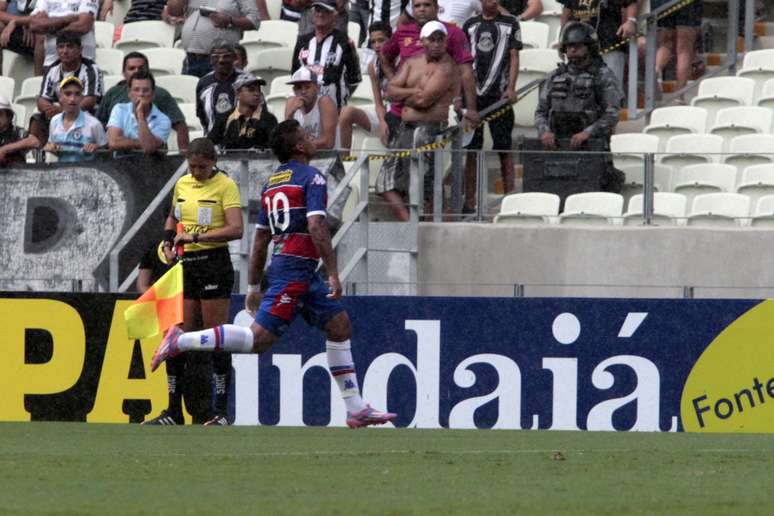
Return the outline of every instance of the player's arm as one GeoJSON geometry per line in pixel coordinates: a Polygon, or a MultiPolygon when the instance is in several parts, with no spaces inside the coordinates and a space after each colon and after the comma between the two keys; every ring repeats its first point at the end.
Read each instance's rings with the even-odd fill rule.
{"type": "Polygon", "coordinates": [[[338,273],[336,259],[332,245],[329,227],[325,216],[319,215],[312,215],[308,217],[308,228],[313,241],[319,253],[328,276],[330,291],[329,297],[338,298],[341,296],[341,286],[338,273]]]}
{"type": "Polygon", "coordinates": [[[392,101],[403,101],[409,97],[420,92],[420,88],[407,88],[407,82],[412,63],[409,61],[402,66],[389,82],[386,93],[389,100],[392,101]]]}

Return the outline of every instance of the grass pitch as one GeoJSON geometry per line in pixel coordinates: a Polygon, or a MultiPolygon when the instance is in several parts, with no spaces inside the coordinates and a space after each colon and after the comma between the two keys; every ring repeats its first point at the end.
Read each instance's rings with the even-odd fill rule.
{"type": "Polygon", "coordinates": [[[774,455],[774,436],[510,431],[407,430],[252,427],[151,427],[66,423],[0,423],[0,514],[295,514],[603,514],[772,514],[774,455]]]}

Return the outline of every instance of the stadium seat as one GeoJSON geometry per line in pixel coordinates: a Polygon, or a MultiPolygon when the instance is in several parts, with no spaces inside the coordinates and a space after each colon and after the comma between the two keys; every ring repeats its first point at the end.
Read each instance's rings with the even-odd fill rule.
{"type": "Polygon", "coordinates": [[[621,168],[633,165],[643,166],[645,153],[657,153],[659,150],[659,139],[657,136],[638,133],[624,133],[622,134],[614,134],[611,138],[611,151],[613,154],[613,160],[616,167],[621,168]]]}
{"type": "Polygon", "coordinates": [[[752,206],[756,206],[759,199],[769,195],[774,195],[774,164],[764,164],[760,165],[755,165],[745,168],[735,192],[746,195],[750,198],[752,206]]]}
{"type": "MultiPolygon", "coordinates": [[[[652,222],[661,225],[676,225],[686,216],[687,198],[681,194],[666,192],[656,192],[654,194],[652,222]]],[[[623,216],[625,225],[640,225],[643,219],[642,218],[644,207],[644,195],[638,194],[629,199],[627,211],[623,216]]]]}
{"type": "Polygon", "coordinates": [[[182,75],[183,63],[186,57],[186,53],[182,49],[170,48],[149,48],[142,52],[148,57],[150,71],[154,74],[155,77],[160,77],[166,75],[182,75]]]}
{"type": "Polygon", "coordinates": [[[178,103],[196,103],[196,88],[199,78],[189,75],[166,75],[156,78],[156,85],[165,89],[176,99],[178,103]]]}
{"type": "MultiPolygon", "coordinates": [[[[757,106],[766,108],[770,109],[774,109],[774,78],[766,81],[763,86],[760,94],[756,102],[757,106]]],[[[774,69],[772,73],[773,78],[774,76],[774,69]]]]}
{"type": "Polygon", "coordinates": [[[765,134],[771,132],[773,118],[772,117],[772,110],[761,107],[751,106],[743,106],[739,107],[721,109],[717,114],[716,121],[710,130],[710,134],[715,134],[723,137],[724,141],[724,150],[727,150],[731,140],[735,137],[747,134],[753,134],[758,133],[765,134]]]}
{"type": "Polygon", "coordinates": [[[120,50],[109,47],[96,47],[96,61],[100,69],[104,75],[121,75],[123,70],[123,65],[124,53],[120,50]]]}
{"type": "Polygon", "coordinates": [[[549,28],[548,41],[551,42],[557,41],[561,30],[561,20],[562,6],[559,5],[558,9],[550,9],[546,7],[546,2],[542,1],[544,8],[542,13],[535,18],[535,21],[546,24],[549,28]]]}
{"type": "Polygon", "coordinates": [[[298,23],[277,19],[262,21],[257,31],[244,31],[242,38],[243,41],[254,41],[258,40],[277,43],[292,49],[294,48],[298,37],[298,23]]]}
{"type": "Polygon", "coordinates": [[[622,217],[623,197],[619,194],[604,192],[587,192],[568,196],[565,201],[564,211],[559,217],[560,224],[588,225],[604,225],[610,223],[612,218],[618,218],[622,217]]]}
{"type": "Polygon", "coordinates": [[[20,93],[13,101],[15,103],[24,106],[25,110],[25,117],[23,127],[27,127],[31,117],[37,110],[37,100],[40,92],[43,76],[35,76],[26,79],[22,82],[20,93]]]}
{"type": "Polygon", "coordinates": [[[727,164],[734,165],[737,169],[737,179],[741,179],[741,174],[744,169],[750,166],[774,162],[774,135],[769,135],[753,134],[734,137],[729,146],[729,154],[724,158],[723,162],[727,164]]]}
{"type": "Polygon", "coordinates": [[[659,163],[672,167],[676,170],[685,166],[702,163],[720,162],[723,148],[723,138],[717,135],[707,134],[686,134],[673,136],[667,141],[666,150],[666,154],[662,155],[659,163]]]}
{"type": "Polygon", "coordinates": [[[2,76],[15,79],[15,88],[13,98],[21,93],[21,87],[24,80],[34,76],[34,65],[32,59],[8,50],[2,50],[2,76]]]}
{"type": "MultiPolygon", "coordinates": [[[[366,136],[362,141],[360,148],[361,150],[361,154],[380,155],[388,153],[389,151],[382,143],[378,137],[370,136],[366,136]]],[[[383,162],[382,160],[369,160],[369,186],[370,190],[374,190],[376,183],[376,179],[383,162]]]]}
{"type": "Polygon", "coordinates": [[[548,217],[556,217],[559,211],[560,199],[558,195],[550,193],[530,192],[528,193],[520,193],[508,195],[504,197],[501,205],[499,214],[495,216],[494,223],[509,224],[540,223],[549,222],[548,217]]]}
{"type": "Polygon", "coordinates": [[[730,164],[707,164],[690,165],[675,172],[674,179],[673,192],[685,195],[688,199],[688,203],[692,205],[693,198],[701,194],[722,192],[731,193],[735,191],[736,177],[736,169],[730,164]]]}
{"type": "Polygon", "coordinates": [[[279,47],[260,51],[256,56],[255,62],[249,64],[246,71],[262,77],[270,85],[274,78],[283,75],[288,75],[291,71],[291,62],[293,49],[284,47],[279,47]]]}
{"type": "Polygon", "coordinates": [[[349,21],[347,25],[347,34],[349,38],[354,44],[355,47],[358,47],[361,29],[359,23],[349,21]]]}
{"type": "Polygon", "coordinates": [[[759,199],[755,205],[753,216],[751,222],[751,226],[756,227],[761,227],[774,228],[774,195],[768,195],[759,199]]]}
{"type": "MultiPolygon", "coordinates": [[[[644,184],[644,164],[636,164],[618,168],[625,174],[625,181],[623,187],[622,194],[626,203],[635,195],[643,192],[644,184]]],[[[654,166],[654,187],[656,191],[662,192],[669,191],[672,181],[672,167],[656,164],[654,166]]]]}
{"type": "Polygon", "coordinates": [[[745,54],[742,67],[737,73],[737,77],[752,79],[755,83],[754,95],[756,99],[761,96],[765,82],[774,78],[774,49],[764,49],[751,51],[745,54]]]}
{"type": "Polygon", "coordinates": [[[196,130],[203,130],[201,123],[199,119],[196,114],[196,107],[195,103],[180,103],[179,107],[185,118],[189,131],[196,130]]]}
{"type": "Polygon", "coordinates": [[[373,105],[375,101],[371,81],[369,76],[364,75],[361,82],[358,85],[355,90],[351,95],[348,101],[348,105],[356,106],[373,105]]]}
{"type": "Polygon", "coordinates": [[[548,48],[549,36],[550,30],[547,24],[535,21],[520,22],[521,35],[522,43],[524,48],[544,49],[548,48]]]}
{"type": "MultiPolygon", "coordinates": [[[[240,44],[244,47],[247,54],[247,65],[256,62],[257,55],[260,51],[272,48],[285,47],[289,47],[288,41],[290,38],[286,39],[275,34],[271,33],[270,29],[263,30],[252,30],[244,32],[240,44]]],[[[263,21],[260,28],[263,29],[264,24],[270,21],[263,21]]]]}
{"type": "Polygon", "coordinates": [[[702,80],[699,84],[698,95],[691,100],[691,106],[706,108],[708,117],[706,125],[710,126],[714,124],[717,112],[724,108],[753,105],[753,99],[756,82],[751,79],[742,77],[715,77],[702,80]]]}
{"type": "Polygon", "coordinates": [[[693,133],[700,134],[705,133],[707,125],[707,113],[705,109],[691,106],[673,106],[655,109],[651,115],[650,124],[643,129],[643,133],[657,136],[660,140],[659,146],[659,150],[662,151],[666,148],[666,141],[672,136],[682,134],[693,133]]]}
{"type": "MultiPolygon", "coordinates": [[[[94,30],[97,48],[109,49],[113,47],[113,39],[115,32],[115,27],[113,23],[105,21],[94,21],[94,30]]],[[[101,63],[97,61],[101,68],[101,63]]]]}
{"type": "Polygon", "coordinates": [[[0,76],[0,95],[6,98],[9,102],[13,100],[15,95],[15,86],[16,80],[12,77],[0,76]]]}
{"type": "Polygon", "coordinates": [[[276,77],[269,84],[269,89],[267,93],[269,95],[282,94],[288,96],[293,95],[293,90],[292,85],[286,83],[291,79],[291,75],[285,75],[276,77]]]}
{"type": "Polygon", "coordinates": [[[290,95],[286,93],[280,93],[275,95],[273,94],[265,97],[265,101],[267,105],[269,112],[273,114],[280,121],[284,119],[284,112],[287,100],[290,95]]]}
{"type": "Polygon", "coordinates": [[[693,200],[691,210],[687,218],[687,226],[737,226],[745,219],[750,217],[750,199],[745,195],[734,193],[710,193],[696,196],[693,200]]]}
{"type": "Polygon", "coordinates": [[[14,124],[20,126],[27,127],[26,120],[27,120],[26,113],[26,107],[20,104],[12,103],[11,107],[14,113],[14,117],[15,119],[14,124]]]}
{"type": "Polygon", "coordinates": [[[131,0],[113,0],[113,8],[107,17],[105,21],[112,23],[116,26],[123,24],[126,15],[131,5],[131,0]]]}
{"type": "MultiPolygon", "coordinates": [[[[518,89],[537,79],[544,79],[547,73],[555,69],[559,60],[557,53],[553,50],[543,49],[525,49],[519,52],[519,73],[517,79],[516,88],[518,89]]],[[[529,128],[534,127],[534,113],[538,103],[539,89],[535,88],[531,92],[521,96],[518,102],[513,106],[516,126],[529,128]]]]}
{"type": "MultiPolygon", "coordinates": [[[[282,4],[282,0],[266,0],[267,7],[271,20],[280,20],[281,10],[282,4]]],[[[262,24],[267,22],[263,21],[262,20],[262,24]]]]}
{"type": "Polygon", "coordinates": [[[175,27],[159,20],[153,20],[149,21],[140,21],[122,25],[120,39],[114,43],[114,47],[119,49],[126,53],[133,51],[141,51],[152,48],[161,47],[172,48],[174,43],[175,27]]]}
{"type": "Polygon", "coordinates": [[[104,90],[106,91],[120,82],[124,79],[123,75],[103,75],[103,82],[104,90]]]}

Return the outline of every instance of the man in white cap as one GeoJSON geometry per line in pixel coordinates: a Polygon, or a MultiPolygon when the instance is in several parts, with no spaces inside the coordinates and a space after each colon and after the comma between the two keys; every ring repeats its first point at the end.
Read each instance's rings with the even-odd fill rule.
{"type": "Polygon", "coordinates": [[[223,146],[227,149],[262,149],[269,148],[271,131],[278,125],[277,118],[269,112],[264,103],[261,87],[266,85],[266,81],[249,73],[243,73],[237,77],[233,84],[238,103],[236,108],[227,119],[224,133],[223,146]]]}
{"type": "MultiPolygon", "coordinates": [[[[445,128],[448,117],[448,112],[454,96],[460,87],[460,75],[458,66],[447,52],[447,30],[444,24],[434,20],[424,24],[420,33],[420,41],[424,48],[424,53],[408,59],[389,83],[387,93],[389,100],[403,102],[402,120],[396,148],[415,148],[434,142],[437,135],[445,128]]],[[[408,220],[408,213],[405,203],[408,187],[409,171],[402,160],[393,167],[383,166],[377,179],[377,192],[382,194],[400,220],[408,220]]],[[[433,153],[424,153],[425,166],[424,185],[425,213],[432,211],[433,153]]]]}
{"type": "Polygon", "coordinates": [[[316,150],[332,149],[337,148],[336,138],[338,121],[338,112],[335,102],[328,96],[320,94],[317,74],[308,68],[302,67],[295,72],[287,83],[293,86],[294,96],[288,99],[285,110],[285,119],[296,119],[306,131],[312,136],[316,150]]]}
{"type": "Polygon", "coordinates": [[[41,144],[39,140],[22,128],[14,125],[15,119],[14,112],[8,99],[0,95],[0,167],[5,167],[17,164],[23,164],[25,161],[25,155],[27,151],[39,148],[41,144]]]}

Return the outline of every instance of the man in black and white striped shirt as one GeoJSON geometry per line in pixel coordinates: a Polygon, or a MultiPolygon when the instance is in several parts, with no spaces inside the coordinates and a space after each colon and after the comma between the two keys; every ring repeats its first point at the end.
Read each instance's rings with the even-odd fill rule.
{"type": "Polygon", "coordinates": [[[83,98],[80,104],[82,110],[93,113],[97,104],[103,95],[103,84],[101,71],[95,62],[82,56],[81,38],[78,34],[71,32],[62,32],[57,36],[56,47],[58,58],[53,64],[45,69],[39,97],[37,101],[38,110],[45,115],[46,123],[54,116],[62,111],[59,101],[59,85],[64,78],[71,76],[77,77],[83,85],[83,98]]]}
{"type": "Polygon", "coordinates": [[[394,32],[397,27],[399,16],[404,12],[411,2],[410,0],[371,0],[371,17],[369,21],[369,26],[373,23],[379,21],[389,24],[394,32]]]}
{"type": "Polygon", "coordinates": [[[335,29],[337,14],[337,0],[319,0],[312,3],[315,31],[299,37],[293,53],[292,73],[304,66],[316,73],[320,87],[320,94],[330,96],[335,102],[339,110],[345,105],[351,93],[362,79],[357,54],[352,44],[345,33],[335,29]]]}

